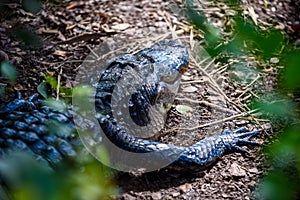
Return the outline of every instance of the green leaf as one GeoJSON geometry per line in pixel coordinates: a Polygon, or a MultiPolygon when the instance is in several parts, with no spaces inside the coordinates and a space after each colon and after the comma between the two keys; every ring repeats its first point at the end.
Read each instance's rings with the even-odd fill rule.
{"type": "Polygon", "coordinates": [[[51,93],[49,93],[49,84],[47,82],[43,82],[39,84],[37,88],[38,93],[44,97],[46,99],[50,97],[51,97],[51,93]]]}
{"type": "Polygon", "coordinates": [[[16,80],[17,75],[15,66],[5,61],[1,63],[1,72],[2,76],[4,76],[8,78],[11,82],[15,82],[16,80]]]}
{"type": "Polygon", "coordinates": [[[185,115],[193,111],[193,108],[189,107],[191,106],[181,105],[176,105],[176,108],[175,106],[176,111],[180,113],[185,115]]]}
{"type": "Polygon", "coordinates": [[[54,89],[56,89],[58,84],[58,82],[55,77],[51,76],[52,75],[47,75],[46,78],[45,77],[47,83],[51,85],[50,86],[54,89]]]}

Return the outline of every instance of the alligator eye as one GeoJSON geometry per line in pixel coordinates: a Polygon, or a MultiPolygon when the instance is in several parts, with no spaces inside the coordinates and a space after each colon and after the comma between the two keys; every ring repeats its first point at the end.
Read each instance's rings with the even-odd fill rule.
{"type": "Polygon", "coordinates": [[[179,73],[182,74],[186,71],[187,71],[188,65],[189,64],[186,64],[184,65],[180,68],[179,73]]]}

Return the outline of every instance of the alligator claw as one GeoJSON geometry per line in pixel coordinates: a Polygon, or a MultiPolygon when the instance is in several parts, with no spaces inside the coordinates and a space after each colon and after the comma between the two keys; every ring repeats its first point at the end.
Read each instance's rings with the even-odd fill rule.
{"type": "Polygon", "coordinates": [[[245,139],[239,139],[237,143],[241,145],[255,145],[256,146],[260,145],[260,143],[253,141],[252,141],[245,139]]]}

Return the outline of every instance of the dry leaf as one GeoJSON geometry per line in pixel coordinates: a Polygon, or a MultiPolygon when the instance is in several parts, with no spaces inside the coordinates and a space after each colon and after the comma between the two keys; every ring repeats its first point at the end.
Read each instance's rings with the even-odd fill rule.
{"type": "Polygon", "coordinates": [[[14,87],[15,90],[19,91],[20,90],[24,90],[24,87],[22,85],[18,84],[17,83],[14,87]]]}
{"type": "Polygon", "coordinates": [[[67,52],[65,51],[60,50],[56,50],[51,54],[60,56],[65,57],[67,52]]]}
{"type": "Polygon", "coordinates": [[[66,28],[66,30],[69,30],[74,28],[77,24],[71,24],[73,25],[68,25],[66,28]]]}
{"type": "Polygon", "coordinates": [[[184,114],[188,114],[188,113],[193,111],[193,108],[189,106],[183,105],[176,105],[176,108],[175,106],[176,111],[180,113],[186,115],[184,114]]]}
{"type": "Polygon", "coordinates": [[[170,194],[174,197],[178,197],[180,194],[180,192],[173,192],[170,194]]]}
{"type": "Polygon", "coordinates": [[[105,32],[109,33],[110,32],[115,32],[115,30],[111,29],[107,24],[103,24],[100,29],[101,29],[105,32]]]}
{"type": "Polygon", "coordinates": [[[77,6],[79,4],[75,3],[73,3],[69,5],[65,8],[68,10],[73,8],[77,6]]]}
{"type": "Polygon", "coordinates": [[[195,92],[199,89],[197,87],[193,86],[189,86],[185,88],[184,87],[183,92],[193,93],[191,92],[195,92]]]}
{"type": "Polygon", "coordinates": [[[58,29],[53,29],[39,28],[37,31],[38,34],[46,33],[49,34],[55,34],[59,33],[58,29]]]}
{"type": "Polygon", "coordinates": [[[185,184],[181,185],[180,184],[179,188],[183,193],[187,193],[188,192],[192,189],[192,185],[188,183],[185,184]]]}
{"type": "Polygon", "coordinates": [[[190,81],[194,79],[191,77],[191,76],[181,75],[181,79],[185,81],[190,81]]]}
{"type": "Polygon", "coordinates": [[[50,71],[47,73],[51,76],[54,76],[55,75],[55,71],[50,71]]]}
{"type": "Polygon", "coordinates": [[[258,174],[259,172],[257,168],[255,167],[247,170],[251,173],[258,174]]]}
{"type": "Polygon", "coordinates": [[[116,30],[121,31],[125,30],[130,27],[130,24],[126,23],[121,23],[119,24],[118,24],[111,26],[111,30],[112,29],[116,30]]]}

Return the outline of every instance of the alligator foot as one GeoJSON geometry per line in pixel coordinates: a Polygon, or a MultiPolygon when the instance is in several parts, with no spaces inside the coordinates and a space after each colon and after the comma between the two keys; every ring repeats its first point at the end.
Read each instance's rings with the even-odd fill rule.
{"type": "Polygon", "coordinates": [[[248,131],[249,130],[245,127],[243,127],[235,130],[231,130],[228,128],[225,129],[223,133],[220,134],[220,138],[221,137],[223,142],[227,149],[232,151],[239,152],[244,154],[249,153],[244,149],[239,146],[241,145],[254,145],[256,146],[261,145],[257,142],[252,141],[248,140],[253,136],[259,133],[262,130],[258,130],[248,131]]]}

